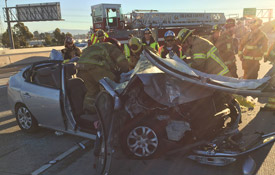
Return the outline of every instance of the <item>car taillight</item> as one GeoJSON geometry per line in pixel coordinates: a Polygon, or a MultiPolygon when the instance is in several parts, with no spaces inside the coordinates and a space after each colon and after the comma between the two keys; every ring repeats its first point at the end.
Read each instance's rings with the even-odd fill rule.
{"type": "Polygon", "coordinates": [[[9,86],[9,80],[6,85],[7,85],[8,88],[9,86]]]}

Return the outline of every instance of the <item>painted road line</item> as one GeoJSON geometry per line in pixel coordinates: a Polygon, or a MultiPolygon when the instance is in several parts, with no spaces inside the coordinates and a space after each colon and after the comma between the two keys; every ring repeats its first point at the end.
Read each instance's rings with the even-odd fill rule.
{"type": "Polygon", "coordinates": [[[38,175],[46,170],[66,157],[74,152],[80,148],[83,149],[83,147],[79,145],[83,144],[81,145],[83,145],[89,142],[91,140],[85,140],[81,142],[71,148],[54,159],[50,161],[46,164],[42,166],[38,169],[32,172],[31,175],[38,175]]]}

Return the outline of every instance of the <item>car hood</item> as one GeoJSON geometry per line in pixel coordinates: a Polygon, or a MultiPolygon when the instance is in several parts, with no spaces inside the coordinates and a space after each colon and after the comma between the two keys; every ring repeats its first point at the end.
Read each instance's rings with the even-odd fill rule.
{"type": "MultiPolygon", "coordinates": [[[[219,75],[207,74],[191,68],[183,60],[179,59],[176,55],[171,55],[172,59],[168,58],[162,58],[152,52],[148,50],[144,50],[141,55],[140,59],[135,68],[130,75],[130,80],[119,84],[113,82],[107,78],[105,79],[117,93],[121,95],[125,93],[132,82],[137,78],[141,80],[148,94],[153,94],[158,91],[162,92],[161,84],[171,84],[172,90],[179,89],[179,87],[184,87],[185,90],[192,86],[192,90],[193,89],[199,88],[202,93],[198,96],[204,95],[206,96],[212,94],[216,90],[234,94],[257,96],[263,96],[267,97],[275,95],[272,83],[274,79],[273,72],[273,67],[262,79],[248,80],[238,79],[234,78],[221,76],[219,75]]],[[[165,90],[167,92],[167,86],[165,90]]],[[[179,92],[180,94],[183,92],[179,92]]]]}

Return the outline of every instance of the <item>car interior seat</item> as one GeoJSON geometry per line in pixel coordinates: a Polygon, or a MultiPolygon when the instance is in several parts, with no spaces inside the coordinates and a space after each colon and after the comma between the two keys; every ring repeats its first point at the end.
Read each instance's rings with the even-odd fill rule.
{"type": "Polygon", "coordinates": [[[75,65],[73,64],[66,64],[65,67],[65,75],[66,91],[69,98],[74,116],[82,116],[80,115],[84,114],[83,107],[83,103],[85,95],[87,91],[87,90],[82,79],[78,78],[75,77],[76,71],[75,65]]]}
{"type": "Polygon", "coordinates": [[[35,75],[34,76],[34,82],[40,85],[47,86],[60,89],[60,70],[58,66],[50,66],[48,67],[44,67],[37,70],[35,75]]]}
{"type": "Polygon", "coordinates": [[[93,122],[92,118],[94,117],[88,115],[86,115],[84,110],[83,109],[83,103],[85,95],[87,91],[84,82],[81,78],[76,77],[76,68],[74,63],[68,63],[70,64],[65,64],[65,74],[66,82],[65,80],[66,86],[66,90],[71,106],[73,115],[76,122],[79,126],[90,129],[93,125],[92,122],[93,122]]]}

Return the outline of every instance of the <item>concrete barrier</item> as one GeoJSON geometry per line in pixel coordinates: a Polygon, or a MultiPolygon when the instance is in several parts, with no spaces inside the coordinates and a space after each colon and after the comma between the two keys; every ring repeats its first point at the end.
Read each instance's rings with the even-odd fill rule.
{"type": "Polygon", "coordinates": [[[11,49],[5,48],[2,50],[0,50],[0,55],[16,54],[31,53],[40,52],[51,51],[53,49],[60,50],[64,48],[64,46],[57,46],[55,47],[45,47],[31,48],[15,49],[11,49]]]}
{"type": "Polygon", "coordinates": [[[60,50],[65,47],[61,46],[57,46],[59,47],[55,47],[37,48],[17,49],[6,49],[0,50],[0,68],[3,67],[8,67],[21,65],[28,64],[39,61],[46,60],[49,58],[50,53],[52,49],[60,50]]]}

